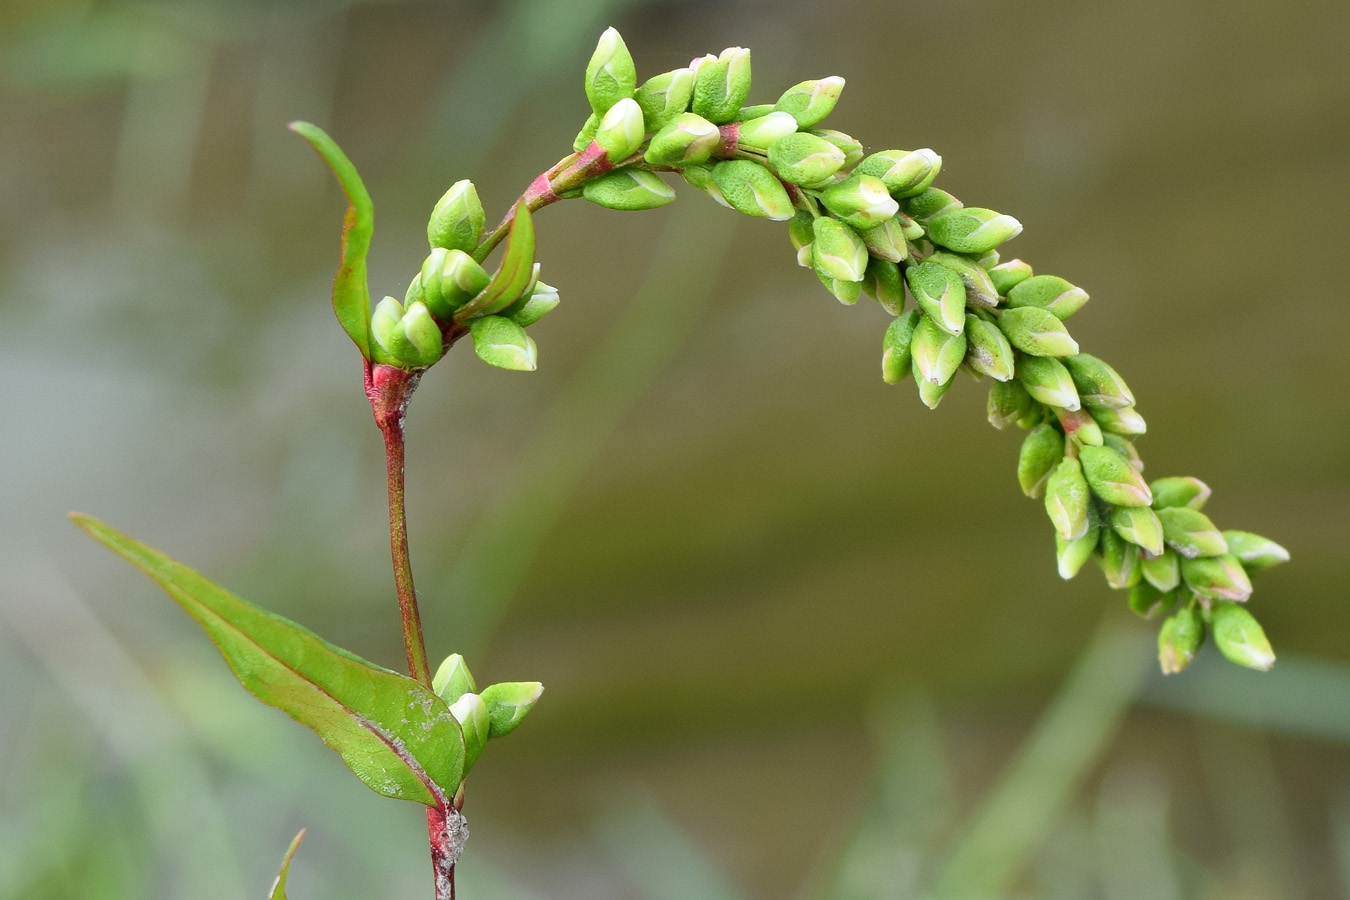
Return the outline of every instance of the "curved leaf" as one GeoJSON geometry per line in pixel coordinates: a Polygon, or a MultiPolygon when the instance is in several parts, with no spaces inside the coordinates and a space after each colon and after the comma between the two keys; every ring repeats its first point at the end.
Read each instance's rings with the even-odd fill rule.
{"type": "Polygon", "coordinates": [[[531,212],[523,200],[516,203],[501,264],[486,289],[455,313],[455,321],[461,323],[480,316],[492,315],[508,307],[522,296],[534,278],[533,264],[535,249],[535,236],[531,212]]]}
{"type": "Polygon", "coordinates": [[[373,203],[354,165],[326,132],[311,123],[295,121],[287,127],[308,141],[328,165],[339,182],[350,203],[344,217],[340,262],[333,284],[332,301],[335,314],[343,328],[368,360],[371,355],[370,321],[371,315],[366,259],[373,232],[373,203]]]}
{"type": "Polygon", "coordinates": [[[442,807],[462,782],[465,751],[463,733],[447,705],[428,688],[408,677],[374,665],[331,644],[296,623],[263,610],[216,585],[196,571],[90,517],[72,513],[75,524],[149,575],[204,628],[243,685],[254,695],[317,732],[365,784],[384,796],[442,807]]]}
{"type": "Polygon", "coordinates": [[[305,834],[306,830],[302,829],[291,842],[283,858],[279,873],[266,900],[288,900],[285,891],[289,868],[299,845],[305,834]]]}

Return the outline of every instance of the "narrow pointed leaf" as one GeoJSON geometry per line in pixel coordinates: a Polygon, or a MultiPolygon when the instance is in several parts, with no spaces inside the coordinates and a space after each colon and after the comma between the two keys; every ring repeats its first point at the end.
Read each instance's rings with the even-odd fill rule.
{"type": "Polygon", "coordinates": [[[205,629],[243,685],[254,695],[317,732],[365,784],[381,795],[440,807],[458,789],[463,773],[464,741],[461,729],[443,700],[413,679],[374,665],[327,642],[298,624],[262,610],[216,585],[196,571],[88,516],[73,514],[75,524],[150,576],[205,629]]]}
{"type": "Polygon", "coordinates": [[[339,267],[335,276],[332,291],[332,301],[335,314],[342,327],[367,359],[371,356],[370,305],[366,260],[373,232],[373,203],[355,167],[331,137],[318,127],[305,121],[290,122],[289,128],[310,143],[328,165],[344,191],[349,203],[344,220],[339,267]]]}
{"type": "Polygon", "coordinates": [[[268,895],[267,900],[288,900],[285,891],[290,866],[300,843],[306,833],[303,828],[291,842],[283,858],[278,875],[268,895]]]}
{"type": "Polygon", "coordinates": [[[535,233],[531,214],[526,204],[522,200],[516,205],[500,267],[485,290],[455,313],[455,321],[461,323],[476,317],[494,314],[508,307],[522,297],[534,278],[535,233]]]}

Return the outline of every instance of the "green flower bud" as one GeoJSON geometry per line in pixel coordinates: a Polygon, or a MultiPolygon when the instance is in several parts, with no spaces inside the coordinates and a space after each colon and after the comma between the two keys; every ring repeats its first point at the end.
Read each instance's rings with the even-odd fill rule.
{"type": "Polygon", "coordinates": [[[1203,642],[1205,634],[1204,623],[1198,611],[1188,606],[1178,611],[1163,622],[1158,639],[1160,667],[1164,675],[1177,674],[1188,666],[1203,642]]]}
{"type": "Polygon", "coordinates": [[[1151,557],[1141,557],[1141,572],[1143,577],[1160,592],[1167,593],[1179,586],[1180,582],[1179,558],[1175,552],[1165,548],[1162,554],[1151,557]]]}
{"type": "Polygon", "coordinates": [[[393,298],[387,296],[378,303],[372,312],[371,330],[378,349],[383,350],[384,358],[380,358],[380,353],[376,355],[376,362],[387,362],[394,365],[400,365],[402,360],[415,354],[402,330],[401,323],[404,312],[404,306],[393,298]]]}
{"type": "Polygon", "coordinates": [[[624,168],[586,182],[583,188],[583,197],[600,206],[617,210],[646,210],[666,205],[675,199],[674,190],[652,172],[629,168],[624,168]]]}
{"type": "Polygon", "coordinates": [[[857,169],[859,173],[873,176],[882,180],[889,192],[898,199],[915,196],[928,189],[941,168],[941,157],[929,148],[912,151],[888,150],[869,155],[860,162],[857,169]]]}
{"type": "MultiPolygon", "coordinates": [[[[1046,510],[1058,534],[1066,540],[1074,540],[1085,536],[1090,525],[1089,514],[1090,500],[1088,488],[1079,460],[1065,456],[1055,467],[1047,479],[1044,490],[1046,510]]],[[[1101,529],[1103,538],[1110,529],[1101,529]]]]}
{"type": "Polygon", "coordinates": [[[1087,407],[1118,409],[1133,405],[1135,401],[1132,392],[1116,371],[1103,361],[1092,355],[1080,353],[1063,361],[1073,379],[1081,400],[1087,407]]]}
{"type": "Polygon", "coordinates": [[[1103,431],[1119,435],[1132,436],[1143,435],[1146,431],[1146,423],[1142,416],[1131,405],[1117,409],[1102,407],[1097,407],[1093,409],[1094,418],[1103,431]]]}
{"type": "Polygon", "coordinates": [[[529,327],[557,306],[560,301],[558,290],[544,282],[536,282],[532,290],[501,314],[523,328],[529,327]]]}
{"type": "Polygon", "coordinates": [[[1154,497],[1155,508],[1174,507],[1187,507],[1198,510],[1202,508],[1211,495],[1211,490],[1207,484],[1194,477],[1173,477],[1158,478],[1149,485],[1154,497]]]}
{"type": "Polygon", "coordinates": [[[592,108],[597,116],[602,116],[620,100],[633,97],[636,89],[636,71],[631,55],[619,33],[611,26],[602,34],[586,69],[585,80],[585,92],[592,108]]]}
{"type": "Polygon", "coordinates": [[[987,403],[987,417],[991,425],[1001,430],[1012,424],[1018,424],[1031,416],[1037,405],[1020,381],[1014,380],[1006,382],[997,382],[991,387],[987,403]]]}
{"type": "Polygon", "coordinates": [[[737,122],[747,122],[751,120],[765,116],[776,111],[774,104],[755,104],[757,105],[745,106],[738,110],[735,120],[737,122]]]}
{"type": "Polygon", "coordinates": [[[1230,553],[1238,559],[1249,574],[1253,574],[1289,560],[1290,554],[1284,547],[1264,537],[1245,531],[1229,530],[1222,533],[1230,553]]]}
{"type": "Polygon", "coordinates": [[[722,138],[718,126],[692,113],[681,113],[661,128],[651,139],[644,157],[645,161],[652,165],[679,167],[705,162],[721,143],[722,138]]]}
{"type": "Polygon", "coordinates": [[[743,121],[737,130],[737,147],[765,151],[783,137],[796,133],[796,122],[789,114],[781,112],[771,112],[766,115],[743,121]]]}
{"type": "Polygon", "coordinates": [[[882,307],[893,316],[898,316],[903,311],[905,300],[904,280],[897,263],[869,256],[862,284],[863,290],[876,299],[882,307]]]}
{"type": "Polygon", "coordinates": [[[842,77],[832,76],[822,79],[804,81],[794,86],[784,93],[774,105],[774,109],[791,115],[799,128],[810,128],[826,118],[835,106],[846,83],[842,77]]]}
{"type": "Polygon", "coordinates": [[[595,142],[606,151],[606,156],[609,161],[616,164],[633,155],[642,145],[645,133],[645,129],[641,110],[636,101],[629,97],[618,101],[603,114],[594,138],[595,142]]]}
{"type": "Polygon", "coordinates": [[[854,174],[844,181],[831,186],[822,192],[821,201],[835,216],[854,228],[865,229],[880,225],[893,217],[898,211],[898,204],[889,194],[880,180],[871,176],[854,174]]]}
{"type": "Polygon", "coordinates": [[[785,181],[796,184],[815,184],[831,177],[844,165],[845,155],[837,146],[812,134],[798,132],[779,139],[768,148],[769,165],[777,175],[785,181]]]}
{"type": "Polygon", "coordinates": [[[488,709],[490,721],[490,737],[494,739],[504,736],[514,730],[533,707],[543,692],[543,685],[537,682],[509,682],[491,685],[482,692],[481,696],[488,709]]]}
{"type": "Polygon", "coordinates": [[[1215,600],[1244,601],[1250,597],[1252,589],[1248,576],[1237,558],[1229,554],[1218,556],[1182,558],[1180,564],[1182,579],[1196,593],[1215,600]]]}
{"type": "Polygon", "coordinates": [[[1021,233],[1022,225],[1013,217],[982,208],[964,208],[943,213],[930,219],[927,223],[928,236],[934,242],[957,252],[984,253],[1021,233]]]}
{"type": "Polygon", "coordinates": [[[1208,517],[1198,510],[1190,507],[1166,507],[1158,510],[1158,518],[1162,522],[1164,538],[1168,544],[1184,557],[1219,556],[1230,552],[1227,541],[1208,517]]]}
{"type": "Polygon", "coordinates": [[[653,77],[637,88],[634,97],[640,108],[647,127],[653,131],[659,131],[686,111],[692,98],[694,79],[692,68],[683,67],[653,77]]]}
{"type": "Polygon", "coordinates": [[[1073,411],[1082,407],[1068,371],[1056,358],[1022,355],[1016,362],[1016,375],[1033,399],[1039,402],[1073,411]]]}
{"type": "Polygon", "coordinates": [[[579,153],[585,150],[593,141],[600,124],[600,117],[594,113],[591,113],[576,136],[573,143],[573,149],[579,153]]]}
{"type": "Polygon", "coordinates": [[[730,203],[726,200],[721,191],[714,182],[712,176],[713,165],[688,165],[680,170],[681,176],[692,186],[704,192],[721,205],[729,209],[732,208],[730,203]]]}
{"type": "Polygon", "coordinates": [[[918,240],[923,237],[925,233],[923,227],[916,221],[904,212],[899,212],[895,218],[900,224],[902,232],[907,240],[913,241],[918,240]]]}
{"type": "Polygon", "coordinates": [[[1099,527],[1090,524],[1085,534],[1081,537],[1074,539],[1066,539],[1057,531],[1055,535],[1057,564],[1059,574],[1062,579],[1069,580],[1076,576],[1086,562],[1092,555],[1099,541],[1099,527]]]}
{"type": "Polygon", "coordinates": [[[416,352],[415,364],[421,366],[430,366],[440,359],[444,346],[443,337],[439,325],[425,304],[421,302],[415,302],[406,309],[401,325],[408,340],[416,352]]]}
{"type": "Polygon", "coordinates": [[[1019,284],[1032,277],[1033,272],[1031,266],[1019,259],[1013,259],[994,266],[988,270],[992,282],[1000,295],[1007,296],[1009,292],[1019,284]]]}
{"type": "Polygon", "coordinates": [[[961,334],[965,326],[965,287],[957,274],[945,266],[925,261],[906,270],[906,279],[919,307],[940,327],[952,334],[961,334]]]}
{"type": "Polygon", "coordinates": [[[464,659],[459,653],[452,654],[443,661],[434,676],[432,686],[435,693],[448,704],[453,702],[465,694],[477,691],[476,685],[464,659]]]}
{"type": "Polygon", "coordinates": [[[812,245],[813,263],[817,271],[824,277],[853,282],[862,282],[868,258],[867,249],[861,237],[852,228],[833,218],[822,216],[813,221],[814,239],[812,245]]]}
{"type": "Polygon", "coordinates": [[[1019,484],[1025,495],[1034,499],[1044,496],[1046,484],[1051,474],[1064,458],[1064,437],[1056,428],[1047,423],[1042,423],[1029,431],[1020,448],[1017,470],[1019,484]]]}
{"type": "Polygon", "coordinates": [[[1092,416],[1085,411],[1081,410],[1070,411],[1054,406],[1054,412],[1066,436],[1080,445],[1102,446],[1104,442],[1104,436],[1092,416]]]}
{"type": "Polygon", "coordinates": [[[1098,561],[1111,588],[1116,589],[1131,588],[1141,580],[1140,557],[1137,546],[1124,540],[1110,528],[1101,528],[1098,550],[1098,561]]]}
{"type": "Polygon", "coordinates": [[[994,325],[968,312],[966,316],[965,332],[968,342],[967,362],[976,373],[987,375],[999,381],[1009,381],[1014,377],[1015,367],[1013,349],[1003,333],[994,325]]]}
{"type": "Polygon", "coordinates": [[[840,302],[845,305],[855,305],[860,297],[862,290],[862,282],[857,282],[833,278],[823,275],[817,268],[815,272],[822,285],[840,302]]]}
{"type": "Polygon", "coordinates": [[[1168,608],[1174,604],[1176,600],[1175,595],[1160,592],[1151,584],[1146,581],[1142,580],[1130,589],[1128,604],[1132,611],[1144,618],[1150,618],[1159,611],[1168,608]]]}
{"type": "Polygon", "coordinates": [[[1125,457],[1114,450],[1104,446],[1084,446],[1079,450],[1086,480],[1094,493],[1108,503],[1117,506],[1149,506],[1152,501],[1152,495],[1142,477],[1128,462],[1125,457]]]}
{"type": "Polygon", "coordinates": [[[789,238],[797,254],[798,265],[810,268],[813,264],[811,247],[814,241],[814,214],[804,210],[797,210],[789,223],[788,230],[789,238]]]}
{"type": "Polygon", "coordinates": [[[952,195],[942,190],[930,187],[906,200],[905,212],[917,221],[926,225],[929,220],[935,217],[963,209],[963,204],[952,195]]]}
{"type": "Polygon", "coordinates": [[[426,303],[432,314],[442,321],[450,321],[457,310],[484,290],[490,282],[491,276],[467,253],[462,250],[435,248],[427,258],[406,299],[410,302],[419,299],[426,303]]]}
{"type": "Polygon", "coordinates": [[[955,374],[965,355],[966,340],[963,334],[952,335],[937,327],[930,318],[924,317],[917,326],[912,337],[910,348],[913,369],[917,378],[938,385],[948,383],[955,374]]]}
{"type": "Polygon", "coordinates": [[[488,741],[491,722],[487,705],[477,693],[465,693],[449,704],[450,712],[459,723],[464,737],[465,749],[464,772],[468,772],[481,755],[488,741]]]}
{"type": "Polygon", "coordinates": [[[732,122],[749,94],[751,83],[751,55],[748,49],[735,47],[724,50],[716,59],[696,61],[694,86],[691,106],[692,111],[717,124],[732,122]]]}
{"type": "Polygon", "coordinates": [[[876,226],[860,230],[859,232],[871,255],[879,259],[897,263],[905,259],[908,253],[908,248],[899,216],[896,215],[876,226]]]}
{"type": "Polygon", "coordinates": [[[1061,321],[1052,314],[1034,307],[1005,309],[999,320],[999,326],[1013,346],[1031,355],[1045,357],[1068,357],[1079,353],[1078,344],[1071,336],[1061,321]]]}
{"type": "Polygon", "coordinates": [[[1047,310],[1062,320],[1067,319],[1085,304],[1089,298],[1086,292],[1057,276],[1049,275],[1030,276],[1013,287],[1007,293],[1009,307],[1033,307],[1047,310]]]}
{"type": "Polygon", "coordinates": [[[1149,554],[1157,556],[1164,552],[1163,528],[1154,512],[1147,507],[1120,506],[1113,508],[1111,516],[1111,525],[1118,535],[1131,543],[1136,544],[1149,554]]]}
{"type": "Polygon", "coordinates": [[[1097,432],[1101,433],[1102,443],[1106,446],[1110,447],[1125,456],[1131,465],[1142,474],[1144,470],[1144,464],[1137,450],[1129,439],[1119,435],[1102,432],[1099,427],[1097,432]]]}
{"type": "Polygon", "coordinates": [[[427,226],[428,241],[432,248],[456,249],[469,253],[476,249],[485,227],[485,213],[473,183],[467,180],[462,180],[453,184],[435,205],[427,226]]]}
{"type": "MultiPolygon", "coordinates": [[[[780,221],[787,221],[793,217],[795,210],[782,184],[764,167],[750,160],[733,160],[714,164],[711,177],[730,207],[746,215],[780,221]]],[[[858,277],[852,280],[861,280],[861,264],[858,277]]]]}
{"type": "Polygon", "coordinates": [[[1211,626],[1216,646],[1229,660],[1243,666],[1263,671],[1269,670],[1276,660],[1273,650],[1261,626],[1247,609],[1235,603],[1223,602],[1215,605],[1211,614],[1211,626]]]}
{"type": "Polygon", "coordinates": [[[440,357],[443,346],[440,330],[424,303],[418,301],[406,308],[392,297],[385,297],[372,312],[371,328],[376,344],[375,361],[408,369],[424,368],[436,362],[440,357]]]}
{"type": "Polygon", "coordinates": [[[961,279],[966,289],[966,300],[969,305],[993,308],[999,304],[999,296],[986,270],[965,257],[944,251],[936,251],[928,256],[926,261],[937,263],[953,270],[961,279]]]}
{"type": "Polygon", "coordinates": [[[525,332],[524,328],[509,319],[495,315],[470,319],[469,326],[475,352],[484,362],[497,367],[519,371],[533,371],[537,364],[537,350],[534,342],[525,332]]]}
{"type": "Polygon", "coordinates": [[[916,310],[909,310],[892,321],[887,328],[883,340],[882,372],[884,381],[889,384],[900,382],[910,370],[912,362],[910,346],[915,331],[920,321],[920,313],[916,310]]]}
{"type": "Polygon", "coordinates": [[[844,168],[852,167],[863,158],[863,145],[851,136],[840,131],[829,129],[813,129],[808,133],[823,139],[838,148],[844,155],[844,168]]]}
{"type": "Polygon", "coordinates": [[[921,378],[916,369],[915,373],[920,399],[929,409],[935,409],[952,384],[954,379],[939,385],[921,378]]]}

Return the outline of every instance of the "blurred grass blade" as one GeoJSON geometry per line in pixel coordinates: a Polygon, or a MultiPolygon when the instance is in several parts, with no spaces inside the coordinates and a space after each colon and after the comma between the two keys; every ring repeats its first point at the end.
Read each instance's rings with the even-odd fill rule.
{"type": "Polygon", "coordinates": [[[535,250],[535,233],[531,214],[525,202],[520,200],[515,206],[501,263],[488,286],[476,297],[455,313],[455,320],[462,323],[476,317],[492,315],[506,308],[521,297],[533,278],[533,265],[535,250]]]}
{"type": "Polygon", "coordinates": [[[295,623],[265,611],[231,594],[190,568],[90,517],[73,513],[74,524],[148,574],[205,629],[243,685],[254,695],[317,732],[365,784],[384,796],[438,806],[457,790],[463,774],[464,742],[460,727],[443,701],[413,679],[376,666],[329,643],[295,623]]]}
{"type": "Polygon", "coordinates": [[[344,217],[339,268],[334,278],[332,297],[334,312],[342,327],[368,360],[371,354],[370,320],[371,316],[366,260],[373,232],[373,203],[354,165],[326,132],[311,123],[296,121],[289,125],[290,129],[308,141],[329,166],[348,199],[349,205],[344,217]]]}
{"type": "Polygon", "coordinates": [[[290,866],[300,843],[306,833],[303,828],[291,842],[283,858],[278,875],[268,896],[267,900],[288,900],[285,889],[290,866]]]}

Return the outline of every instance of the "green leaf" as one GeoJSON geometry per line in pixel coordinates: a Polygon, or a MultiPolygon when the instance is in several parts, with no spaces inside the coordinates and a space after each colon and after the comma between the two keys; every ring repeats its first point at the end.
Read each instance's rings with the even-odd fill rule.
{"type": "Polygon", "coordinates": [[[305,834],[306,830],[302,829],[291,842],[283,858],[279,872],[271,890],[268,895],[267,900],[287,900],[285,889],[290,866],[299,845],[305,834]]]}
{"type": "Polygon", "coordinates": [[[492,315],[508,307],[523,295],[533,279],[533,265],[535,249],[535,234],[531,214],[525,202],[520,200],[516,205],[500,267],[482,293],[455,312],[455,322],[462,323],[475,317],[492,315]]]}
{"type": "Polygon", "coordinates": [[[196,571],[90,517],[72,513],[74,524],[148,574],[205,629],[243,685],[254,695],[317,732],[363,782],[381,795],[443,808],[462,782],[465,748],[462,732],[446,704],[429,689],[408,677],[374,665],[327,642],[300,625],[256,607],[209,581],[196,571]]]}
{"type": "Polygon", "coordinates": [[[344,218],[339,268],[335,276],[332,291],[333,308],[339,322],[366,359],[371,357],[370,304],[366,260],[373,232],[373,203],[354,165],[326,132],[311,123],[296,121],[289,124],[290,129],[308,141],[329,166],[350,202],[344,218]]]}

